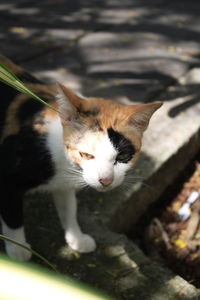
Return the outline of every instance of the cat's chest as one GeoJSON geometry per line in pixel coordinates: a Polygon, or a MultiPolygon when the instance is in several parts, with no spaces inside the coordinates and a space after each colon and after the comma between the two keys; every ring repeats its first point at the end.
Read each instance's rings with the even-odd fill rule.
{"type": "Polygon", "coordinates": [[[52,192],[58,190],[65,190],[71,188],[75,189],[76,181],[76,176],[71,173],[73,169],[67,156],[64,149],[65,149],[63,141],[63,133],[61,124],[59,118],[55,118],[52,122],[48,123],[47,128],[48,128],[48,132],[45,143],[47,148],[50,155],[50,159],[52,166],[53,164],[54,173],[46,182],[39,185],[33,189],[31,189],[31,192],[38,191],[43,191],[52,192]],[[71,180],[73,176],[73,181],[71,180]]]}
{"type": "Polygon", "coordinates": [[[60,123],[60,120],[58,118],[48,124],[48,133],[46,143],[49,152],[51,157],[51,161],[54,167],[54,173],[52,177],[50,177],[48,181],[44,184],[39,185],[38,187],[34,188],[34,191],[49,191],[51,192],[56,190],[60,190],[67,189],[72,186],[71,182],[70,181],[70,176],[68,170],[70,168],[70,164],[68,160],[64,151],[64,148],[62,134],[62,127],[60,123]]]}

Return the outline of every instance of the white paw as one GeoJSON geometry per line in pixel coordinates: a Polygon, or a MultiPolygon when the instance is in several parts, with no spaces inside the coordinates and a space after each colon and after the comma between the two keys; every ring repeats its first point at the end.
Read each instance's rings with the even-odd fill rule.
{"type": "MultiPolygon", "coordinates": [[[[25,249],[21,247],[11,243],[7,243],[7,241],[5,246],[7,254],[11,258],[16,259],[20,261],[26,261],[30,260],[31,256],[32,255],[30,251],[28,251],[25,249]]],[[[30,248],[30,245],[28,243],[24,243],[25,246],[30,248]]]]}
{"type": "Polygon", "coordinates": [[[81,253],[86,253],[93,252],[96,248],[96,244],[94,239],[90,236],[86,234],[82,234],[77,237],[70,234],[66,234],[66,240],[68,244],[72,249],[77,251],[81,253]]]}

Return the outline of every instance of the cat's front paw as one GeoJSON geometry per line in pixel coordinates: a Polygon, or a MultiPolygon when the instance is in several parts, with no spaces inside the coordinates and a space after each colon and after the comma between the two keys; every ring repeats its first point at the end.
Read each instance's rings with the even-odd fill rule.
{"type": "Polygon", "coordinates": [[[68,244],[72,249],[77,251],[81,253],[87,253],[92,252],[96,249],[96,245],[95,241],[91,236],[86,234],[82,234],[77,237],[72,235],[66,234],[66,240],[68,244]]]}
{"type": "MultiPolygon", "coordinates": [[[[5,248],[6,248],[6,252],[10,258],[16,259],[20,261],[29,261],[32,255],[30,251],[28,251],[22,247],[11,243],[6,243],[5,248]]],[[[24,244],[24,245],[29,248],[30,248],[30,245],[27,243],[24,244]]]]}

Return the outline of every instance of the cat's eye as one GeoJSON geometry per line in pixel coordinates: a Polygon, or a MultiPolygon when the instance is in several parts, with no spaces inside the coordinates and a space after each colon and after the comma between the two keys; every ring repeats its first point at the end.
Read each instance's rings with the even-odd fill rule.
{"type": "Polygon", "coordinates": [[[119,153],[116,158],[116,162],[127,163],[130,159],[131,161],[132,155],[129,153],[119,153]]]}
{"type": "Polygon", "coordinates": [[[79,152],[80,156],[85,159],[89,160],[94,159],[94,156],[91,154],[84,152],[79,152]]]}

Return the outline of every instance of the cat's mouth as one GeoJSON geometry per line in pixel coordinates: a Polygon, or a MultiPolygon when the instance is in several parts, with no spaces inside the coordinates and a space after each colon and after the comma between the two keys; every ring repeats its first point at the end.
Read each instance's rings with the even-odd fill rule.
{"type": "Polygon", "coordinates": [[[118,186],[114,185],[110,185],[108,186],[104,187],[102,186],[93,187],[95,186],[92,187],[97,190],[99,192],[107,192],[112,190],[116,188],[118,186]]]}

